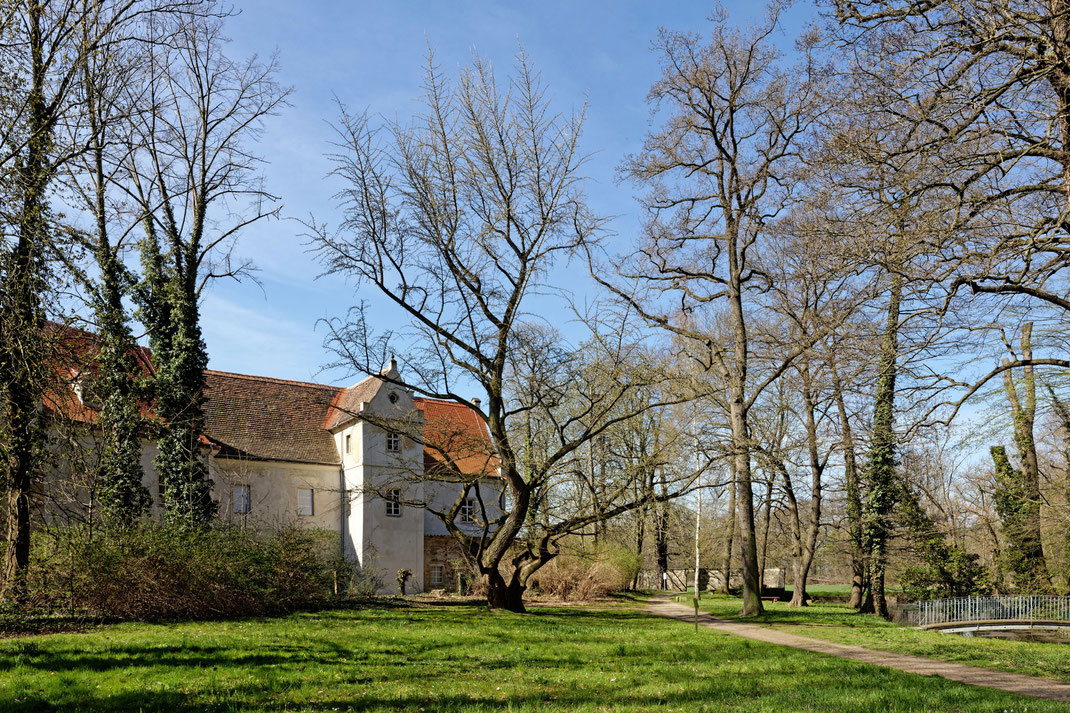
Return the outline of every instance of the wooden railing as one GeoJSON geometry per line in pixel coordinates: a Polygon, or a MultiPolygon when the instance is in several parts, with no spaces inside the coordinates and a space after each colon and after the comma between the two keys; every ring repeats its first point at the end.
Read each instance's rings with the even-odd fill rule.
{"type": "Polygon", "coordinates": [[[986,621],[1020,621],[1038,622],[1053,621],[1070,622],[1070,597],[1037,596],[1006,596],[962,597],[919,602],[905,608],[909,621],[917,626],[930,626],[948,623],[986,621]]]}

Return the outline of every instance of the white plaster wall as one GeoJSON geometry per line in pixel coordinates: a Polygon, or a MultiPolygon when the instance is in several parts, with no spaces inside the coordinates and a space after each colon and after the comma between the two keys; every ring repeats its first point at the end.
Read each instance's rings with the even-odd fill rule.
{"type": "MultiPolygon", "coordinates": [[[[437,481],[426,481],[425,490],[428,506],[425,512],[425,522],[424,526],[425,536],[443,536],[449,534],[446,527],[437,515],[433,514],[432,510],[442,512],[452,506],[462,489],[462,484],[437,481]]],[[[480,496],[486,509],[488,520],[494,520],[502,515],[501,498],[505,488],[504,480],[496,478],[483,478],[478,483],[480,496]]],[[[473,535],[481,534],[482,526],[477,523],[462,523],[458,520],[456,524],[464,531],[473,535]]],[[[475,486],[470,491],[468,497],[475,498],[475,486]]],[[[480,519],[477,500],[476,519],[480,519]]]]}
{"type": "MultiPolygon", "coordinates": [[[[421,591],[423,587],[423,560],[424,514],[421,505],[423,501],[423,452],[420,444],[409,438],[401,437],[401,453],[389,453],[386,448],[387,430],[359,418],[353,425],[337,434],[341,436],[349,429],[355,431],[352,442],[359,445],[359,463],[355,458],[346,461],[346,479],[354,491],[349,525],[352,531],[357,556],[363,569],[380,579],[380,593],[396,592],[396,574],[401,569],[410,569],[413,574],[407,586],[410,591],[421,591]],[[402,516],[388,517],[383,493],[390,488],[402,489],[402,516]]],[[[379,418],[397,418],[400,424],[397,430],[402,433],[411,428],[415,406],[408,392],[384,384],[362,408],[365,414],[379,418]],[[389,401],[392,393],[397,396],[396,402],[389,401]]]]}
{"type": "Polygon", "coordinates": [[[210,471],[213,482],[213,495],[219,504],[218,518],[224,522],[268,529],[292,524],[340,533],[343,509],[338,466],[222,458],[211,458],[210,471]],[[249,485],[251,507],[248,514],[234,513],[233,485],[249,485]],[[298,514],[298,489],[313,489],[313,512],[311,516],[298,514]]]}
{"type": "MultiPolygon", "coordinates": [[[[89,490],[86,478],[87,470],[95,466],[99,456],[94,435],[86,430],[80,432],[73,443],[69,442],[70,433],[62,433],[53,427],[49,433],[49,447],[55,458],[53,465],[46,470],[41,481],[35,485],[37,503],[33,509],[33,516],[47,523],[62,523],[80,521],[90,514],[89,490]]],[[[143,441],[140,463],[143,471],[143,483],[152,498],[152,517],[159,515],[158,481],[155,474],[153,461],[158,452],[154,441],[143,441]]]]}

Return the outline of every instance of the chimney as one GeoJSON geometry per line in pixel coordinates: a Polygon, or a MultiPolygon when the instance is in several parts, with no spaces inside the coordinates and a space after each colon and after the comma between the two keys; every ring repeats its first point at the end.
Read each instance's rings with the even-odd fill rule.
{"type": "Polygon", "coordinates": [[[389,371],[397,371],[397,362],[394,354],[392,354],[389,363],[389,371]]]}
{"type": "Polygon", "coordinates": [[[473,397],[471,401],[477,410],[481,410],[481,399],[477,397],[473,397]]]}

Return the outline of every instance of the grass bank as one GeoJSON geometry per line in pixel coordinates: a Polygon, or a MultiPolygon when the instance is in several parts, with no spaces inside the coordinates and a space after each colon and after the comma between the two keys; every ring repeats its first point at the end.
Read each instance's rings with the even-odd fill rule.
{"type": "MultiPolygon", "coordinates": [[[[795,608],[781,602],[763,602],[767,612],[760,617],[747,619],[748,623],[762,624],[803,636],[872,649],[920,656],[981,667],[1052,678],[1070,683],[1070,645],[990,639],[924,631],[893,624],[871,615],[860,615],[842,603],[817,603],[805,608],[795,608]]],[[[737,619],[741,604],[741,599],[719,595],[706,595],[700,604],[703,610],[725,619],[737,619]]],[[[690,603],[690,598],[680,598],[685,603],[690,603]]]]}
{"type": "Polygon", "coordinates": [[[555,609],[515,616],[466,605],[422,608],[333,611],[226,622],[110,626],[84,633],[28,637],[0,641],[0,710],[37,711],[368,711],[789,711],[1058,711],[1065,706],[736,638],[706,629],[695,635],[688,626],[617,607],[605,610],[555,609]]]}

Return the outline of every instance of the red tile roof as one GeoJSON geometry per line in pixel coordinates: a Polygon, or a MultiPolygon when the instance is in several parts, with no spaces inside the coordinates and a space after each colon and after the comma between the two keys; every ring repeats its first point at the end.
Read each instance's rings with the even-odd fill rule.
{"type": "Polygon", "coordinates": [[[357,417],[362,403],[371,401],[381,383],[375,376],[370,376],[351,387],[338,389],[329,409],[323,421],[323,428],[333,429],[357,417]]]}
{"type": "Polygon", "coordinates": [[[463,473],[470,475],[496,476],[498,472],[498,462],[486,424],[478,413],[465,405],[450,401],[415,397],[413,402],[423,410],[426,421],[424,437],[425,447],[425,469],[439,468],[448,460],[463,473]]]}
{"type": "MultiPolygon", "coordinates": [[[[48,358],[53,365],[52,375],[53,381],[47,385],[42,397],[44,409],[47,413],[80,423],[94,423],[100,410],[90,404],[84,403],[74,391],[74,386],[87,377],[90,382],[99,367],[100,341],[96,334],[67,325],[51,322],[47,322],[44,337],[48,358]]],[[[135,346],[131,353],[143,375],[151,375],[154,371],[150,350],[141,346],[135,346]]],[[[140,408],[143,418],[153,419],[152,408],[147,404],[141,404],[140,408]]]]}
{"type": "MultiPolygon", "coordinates": [[[[220,456],[337,465],[340,459],[331,430],[359,416],[360,404],[372,399],[381,382],[375,375],[345,389],[326,385],[211,370],[205,370],[205,433],[201,438],[219,449],[220,456]]],[[[474,410],[453,402],[418,397],[413,400],[425,415],[425,467],[440,467],[448,459],[467,474],[497,474],[497,462],[485,423],[474,410]]],[[[62,348],[56,350],[57,384],[44,395],[46,409],[82,423],[94,423],[99,411],[81,401],[70,387],[80,374],[93,367],[100,344],[95,334],[53,323],[49,328],[62,348]]],[[[153,372],[151,353],[145,347],[137,347],[138,362],[147,375],[153,372]]],[[[141,407],[146,418],[153,418],[150,406],[141,407]]]]}
{"type": "Polygon", "coordinates": [[[322,425],[340,388],[318,384],[207,370],[205,374],[206,415],[205,434],[222,448],[221,455],[259,459],[328,464],[339,464],[339,458],[332,434],[322,425]]]}

